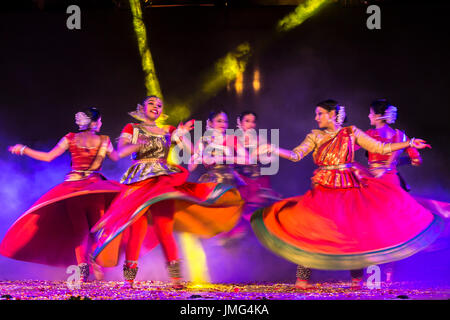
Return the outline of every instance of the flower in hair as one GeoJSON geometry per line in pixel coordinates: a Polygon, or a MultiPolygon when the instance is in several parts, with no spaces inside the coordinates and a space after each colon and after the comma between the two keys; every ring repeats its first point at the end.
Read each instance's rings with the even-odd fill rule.
{"type": "Polygon", "coordinates": [[[76,123],[79,127],[79,130],[86,130],[91,122],[92,120],[83,112],[77,112],[75,116],[76,123]]]}
{"type": "Polygon", "coordinates": [[[342,125],[344,123],[346,116],[345,110],[345,106],[339,106],[339,111],[336,117],[336,122],[340,125],[342,125]]]}
{"type": "Polygon", "coordinates": [[[386,121],[386,123],[391,124],[395,123],[397,116],[397,108],[394,106],[390,105],[386,110],[383,117],[386,121]]]}

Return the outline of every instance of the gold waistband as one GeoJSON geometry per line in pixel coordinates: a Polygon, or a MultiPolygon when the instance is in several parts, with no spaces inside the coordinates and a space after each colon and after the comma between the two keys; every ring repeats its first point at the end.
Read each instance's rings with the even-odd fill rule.
{"type": "Polygon", "coordinates": [[[87,178],[93,174],[100,174],[100,171],[88,170],[72,170],[72,171],[68,173],[65,177],[64,181],[75,181],[82,180],[86,178],[87,178]]]}
{"type": "Polygon", "coordinates": [[[351,168],[354,165],[350,163],[348,164],[333,165],[325,166],[319,166],[319,168],[317,169],[324,170],[342,170],[351,168]]]}
{"type": "Polygon", "coordinates": [[[145,163],[167,163],[167,160],[163,158],[146,158],[144,159],[136,160],[135,159],[134,164],[145,163]]]}
{"type": "Polygon", "coordinates": [[[390,170],[395,169],[396,165],[396,163],[395,162],[388,164],[388,162],[386,161],[372,161],[368,163],[370,169],[375,169],[379,168],[390,169],[390,170]]]}

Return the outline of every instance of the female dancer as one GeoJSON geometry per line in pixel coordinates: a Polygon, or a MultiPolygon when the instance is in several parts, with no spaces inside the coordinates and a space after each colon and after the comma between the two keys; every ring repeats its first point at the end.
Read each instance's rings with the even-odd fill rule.
{"type": "MultiPolygon", "coordinates": [[[[365,131],[368,135],[376,140],[387,143],[408,141],[408,139],[404,132],[397,129],[393,129],[388,125],[395,123],[397,116],[397,108],[393,106],[385,99],[379,99],[371,103],[369,116],[370,124],[376,128],[365,131]]],[[[369,169],[374,176],[402,187],[407,191],[411,190],[397,170],[398,161],[402,150],[389,154],[385,155],[367,152],[368,158],[369,169]]],[[[422,162],[419,152],[414,148],[406,148],[411,164],[418,167],[422,162]]],[[[393,263],[386,264],[386,283],[391,283],[393,275],[393,263]]]]}
{"type": "MultiPolygon", "coordinates": [[[[389,125],[395,123],[397,115],[397,108],[389,104],[389,102],[385,99],[380,99],[373,102],[370,106],[370,112],[369,114],[370,124],[376,128],[365,131],[368,135],[376,140],[387,143],[398,142],[406,142],[408,139],[404,132],[392,129],[389,125]]],[[[402,150],[385,155],[368,152],[369,169],[374,176],[385,180],[403,187],[407,192],[409,189],[397,170],[399,156],[402,152],[402,150]]],[[[408,147],[406,151],[410,159],[410,163],[415,166],[418,166],[423,162],[417,149],[408,147]]]]}
{"type": "Polygon", "coordinates": [[[212,111],[208,116],[205,134],[197,144],[195,150],[188,167],[189,171],[194,171],[201,162],[205,167],[207,172],[200,177],[198,181],[204,183],[204,182],[223,183],[235,187],[246,184],[234,169],[235,164],[237,161],[238,151],[237,140],[234,135],[225,135],[228,128],[228,115],[224,110],[219,111],[212,111]]]}
{"type": "MultiPolygon", "coordinates": [[[[20,144],[10,147],[9,151],[17,155],[25,155],[37,160],[50,162],[61,155],[67,150],[71,153],[72,161],[72,171],[67,174],[64,182],[56,186],[44,195],[12,225],[0,245],[0,253],[4,256],[19,260],[58,266],[66,266],[77,263],[80,269],[81,281],[86,281],[89,275],[89,242],[90,228],[97,222],[113,199],[123,189],[119,183],[108,180],[99,172],[106,155],[116,162],[119,158],[110,141],[109,137],[104,135],[96,135],[100,130],[102,124],[100,112],[95,107],[76,114],[76,122],[80,129],[80,133],[69,133],[63,137],[55,147],[49,152],[41,152],[20,144]]],[[[94,271],[97,277],[101,277],[100,269],[94,264],[94,271]]]]}
{"type": "Polygon", "coordinates": [[[192,122],[177,127],[157,125],[157,121],[163,112],[163,103],[159,97],[149,96],[138,106],[138,110],[130,114],[141,121],[141,123],[126,124],[119,139],[119,149],[122,156],[133,154],[134,163],[126,172],[120,181],[127,186],[113,203],[103,218],[94,226],[93,231],[98,231],[98,244],[93,256],[103,262],[105,266],[113,266],[117,264],[119,248],[123,231],[127,231],[126,260],[123,268],[126,287],[132,287],[138,270],[137,263],[142,245],[148,248],[153,247],[160,242],[166,259],[170,279],[174,288],[182,288],[180,266],[177,247],[172,230],[188,232],[204,237],[210,237],[232,228],[238,220],[242,201],[237,190],[221,184],[204,183],[200,184],[186,182],[189,172],[182,167],[167,162],[169,148],[174,141],[188,149],[190,145],[181,137],[192,128],[192,122]]]}
{"type": "MultiPolygon", "coordinates": [[[[236,172],[235,168],[237,162],[245,163],[245,151],[234,135],[227,135],[226,131],[228,128],[228,115],[224,110],[210,112],[207,121],[205,136],[196,144],[195,151],[191,159],[188,169],[193,172],[200,163],[206,168],[206,172],[199,178],[198,182],[223,183],[237,188],[240,192],[242,187],[246,185],[244,179],[236,172]]],[[[217,237],[218,241],[223,245],[227,244],[232,240],[242,237],[244,231],[242,226],[236,226],[232,230],[217,237]]],[[[241,194],[244,200],[246,200],[241,194]]]]}
{"type": "MultiPolygon", "coordinates": [[[[251,214],[258,208],[266,207],[275,201],[281,200],[281,195],[272,190],[270,183],[270,177],[266,175],[261,175],[261,165],[256,156],[258,146],[265,144],[260,139],[255,130],[256,126],[257,117],[256,113],[249,111],[245,111],[238,116],[237,121],[237,129],[242,131],[242,135],[238,137],[239,145],[244,148],[245,160],[245,164],[237,164],[236,169],[246,184],[238,187],[238,189],[245,202],[245,206],[242,215],[246,221],[250,221],[251,214]]],[[[263,161],[266,163],[269,161],[263,161]]]]}
{"type": "MultiPolygon", "coordinates": [[[[409,147],[405,149],[409,157],[400,157],[402,150],[385,155],[368,152],[368,157],[369,169],[375,177],[382,179],[400,186],[407,191],[411,190],[403,178],[397,170],[397,165],[407,164],[411,164],[415,166],[421,165],[422,161],[421,157],[417,149],[409,147]]],[[[404,132],[397,129],[393,129],[388,125],[395,123],[397,116],[397,108],[393,106],[385,99],[379,99],[371,103],[369,117],[371,125],[376,128],[365,131],[367,134],[376,140],[387,143],[394,142],[403,142],[409,140],[404,132]]],[[[439,214],[446,220],[447,228],[446,234],[448,234],[448,222],[449,210],[449,203],[429,199],[414,197],[420,204],[429,210],[439,214]]],[[[393,263],[386,264],[386,282],[391,284],[393,275],[393,263]]]]}
{"type": "MultiPolygon", "coordinates": [[[[384,143],[374,140],[354,126],[342,127],[345,117],[345,109],[332,99],[318,103],[315,112],[318,125],[321,130],[313,130],[302,143],[291,151],[271,146],[262,147],[260,152],[272,151],[284,158],[294,161],[299,161],[312,151],[314,160],[319,167],[312,178],[313,188],[304,195],[290,198],[280,201],[267,208],[256,211],[251,220],[252,226],[257,236],[264,245],[279,255],[299,265],[311,268],[330,270],[354,270],[377,264],[403,259],[419,251],[434,241],[443,228],[442,218],[431,213],[421,206],[400,187],[365,174],[354,162],[355,143],[373,153],[386,154],[409,147],[421,149],[429,146],[421,139],[412,139],[406,142],[394,143],[384,143]]],[[[298,274],[299,280],[306,280],[304,287],[307,286],[308,274],[298,274]]]]}

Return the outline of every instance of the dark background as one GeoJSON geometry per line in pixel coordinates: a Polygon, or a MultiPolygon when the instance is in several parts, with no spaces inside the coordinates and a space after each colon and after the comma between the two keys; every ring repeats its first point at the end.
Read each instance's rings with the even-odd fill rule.
{"type": "MultiPolygon", "coordinates": [[[[439,2],[406,3],[381,2],[381,30],[368,30],[366,26],[366,6],[345,6],[334,2],[293,30],[283,33],[275,32],[276,23],[296,8],[291,6],[262,6],[250,5],[232,6],[148,8],[144,10],[149,45],[167,107],[196,93],[216,62],[243,42],[248,42],[253,50],[244,75],[244,90],[241,97],[233,90],[233,84],[201,102],[190,105],[192,118],[204,121],[210,110],[222,107],[230,113],[230,127],[234,128],[237,114],[247,109],[256,111],[259,116],[259,128],[280,128],[281,147],[292,148],[299,144],[310,130],[315,128],[314,111],[316,102],[329,98],[335,99],[347,107],[348,123],[365,130],[369,128],[369,103],[376,98],[386,97],[400,110],[395,127],[405,131],[409,136],[425,138],[433,147],[422,152],[424,163],[420,168],[406,167],[399,169],[412,188],[412,194],[446,201],[450,200],[448,163],[449,119],[449,25],[450,5],[439,2]],[[257,68],[261,75],[261,91],[255,92],[251,89],[252,75],[257,68]]],[[[0,199],[3,209],[0,218],[0,238],[4,235],[8,227],[47,190],[61,181],[70,167],[70,159],[67,154],[50,164],[11,155],[6,151],[9,145],[22,142],[33,148],[49,151],[66,132],[77,130],[73,114],[87,106],[97,106],[102,110],[103,132],[115,140],[125,124],[133,120],[127,115],[146,94],[143,73],[130,11],[126,7],[119,8],[107,1],[97,1],[90,5],[85,1],[70,1],[81,6],[81,30],[67,30],[66,25],[65,1],[40,9],[26,1],[19,1],[14,5],[1,8],[0,17],[0,199]]],[[[260,246],[250,234],[246,242],[232,248],[219,248],[205,241],[212,281],[292,281],[295,276],[295,266],[275,256],[260,246]]],[[[449,280],[448,248],[437,252],[430,250],[397,263],[398,277],[405,280],[449,280]]],[[[314,165],[309,157],[298,164],[281,160],[279,173],[272,177],[273,187],[286,197],[302,194],[308,190],[314,165]]],[[[43,278],[64,279],[64,270],[9,260],[0,256],[0,279],[43,278]]],[[[165,277],[161,253],[158,248],[146,258],[149,262],[140,274],[142,279],[165,277]]],[[[117,163],[105,162],[104,171],[109,178],[118,180],[129,164],[126,158],[117,163]]],[[[317,281],[330,278],[346,279],[350,276],[344,272],[317,272],[317,281]]],[[[120,279],[120,267],[108,276],[120,279]]],[[[365,164],[364,151],[359,151],[358,160],[365,164]]],[[[201,168],[191,176],[193,182],[202,172],[201,168]]]]}

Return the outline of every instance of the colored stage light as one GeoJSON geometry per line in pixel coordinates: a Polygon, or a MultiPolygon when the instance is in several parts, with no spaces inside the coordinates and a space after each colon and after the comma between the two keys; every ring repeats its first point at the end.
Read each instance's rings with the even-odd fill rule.
{"type": "Polygon", "coordinates": [[[143,20],[142,10],[141,5],[139,0],[130,0],[130,5],[132,13],[133,19],[133,23],[137,39],[139,50],[141,57],[142,67],[145,74],[145,84],[147,92],[147,95],[155,95],[162,98],[162,94],[158,79],[157,80],[156,72],[154,64],[147,40],[147,34],[145,24],[143,20]]]}
{"type": "Polygon", "coordinates": [[[283,18],[277,25],[277,30],[280,32],[285,32],[290,30],[298,26],[313,15],[315,14],[327,4],[331,2],[330,0],[308,0],[302,4],[296,7],[294,11],[290,14],[283,18]]]}
{"type": "Polygon", "coordinates": [[[201,243],[199,239],[193,235],[186,233],[181,233],[180,238],[184,254],[185,262],[186,260],[189,270],[189,275],[193,285],[202,286],[202,285],[210,282],[209,272],[207,267],[206,256],[201,243]]]}
{"type": "Polygon", "coordinates": [[[210,96],[214,95],[220,90],[226,86],[229,82],[234,80],[244,72],[251,50],[249,43],[246,42],[241,44],[232,51],[227,54],[216,63],[214,69],[207,78],[201,90],[203,94],[210,96]]]}
{"type": "Polygon", "coordinates": [[[256,68],[253,73],[253,81],[252,83],[254,92],[257,93],[258,93],[261,87],[260,73],[259,69],[256,68]]]}

